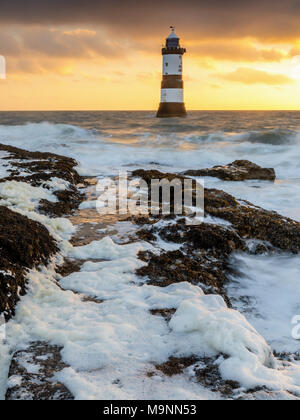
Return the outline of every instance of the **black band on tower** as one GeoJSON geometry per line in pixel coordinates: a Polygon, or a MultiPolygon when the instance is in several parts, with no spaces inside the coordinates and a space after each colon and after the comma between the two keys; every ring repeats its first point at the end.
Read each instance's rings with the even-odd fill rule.
{"type": "Polygon", "coordinates": [[[161,84],[161,88],[163,89],[174,88],[178,89],[182,89],[184,88],[184,84],[183,80],[178,77],[180,76],[164,76],[163,80],[161,84]]]}
{"type": "Polygon", "coordinates": [[[183,117],[187,116],[186,108],[184,103],[160,103],[159,109],[157,113],[157,117],[160,118],[181,117],[183,117]]]}

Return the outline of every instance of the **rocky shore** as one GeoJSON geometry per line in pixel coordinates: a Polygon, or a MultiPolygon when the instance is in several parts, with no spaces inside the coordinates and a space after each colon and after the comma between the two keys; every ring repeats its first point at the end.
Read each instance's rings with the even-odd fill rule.
{"type": "MultiPolygon", "coordinates": [[[[229,281],[228,276],[232,274],[232,269],[229,264],[230,256],[233,252],[244,252],[253,254],[289,252],[296,254],[300,252],[300,223],[281,216],[275,212],[265,210],[245,201],[238,200],[229,194],[219,190],[205,189],[205,213],[226,223],[225,225],[206,223],[194,226],[186,225],[186,218],[169,217],[171,221],[165,220],[163,227],[159,216],[132,220],[142,226],[138,233],[141,238],[154,242],[160,239],[172,243],[181,245],[180,250],[163,252],[159,255],[149,252],[141,253],[139,257],[148,265],[138,270],[137,274],[148,279],[148,283],[158,286],[165,287],[176,282],[187,281],[200,286],[209,294],[221,294],[229,306],[231,304],[224,290],[225,285],[229,281]]],[[[140,170],[134,172],[133,176],[139,176],[150,185],[151,179],[173,179],[174,174],[164,174],[157,171],[148,171],[140,170]]]]}
{"type": "MultiPolygon", "coordinates": [[[[204,189],[205,213],[210,219],[199,225],[188,225],[184,215],[129,217],[116,218],[105,222],[94,210],[85,210],[83,218],[78,209],[92,183],[82,178],[76,171],[76,162],[69,158],[48,153],[31,152],[0,144],[2,170],[6,174],[0,180],[0,314],[4,314],[7,321],[14,317],[17,304],[27,292],[27,274],[29,270],[48,265],[60,251],[58,240],[42,221],[33,220],[28,212],[14,206],[14,197],[6,193],[10,186],[27,184],[33,187],[47,190],[41,198],[37,198],[34,211],[52,220],[62,217],[78,220],[78,229],[69,242],[75,246],[88,246],[92,241],[112,236],[111,229],[118,223],[132,223],[135,228],[133,233],[126,232],[126,245],[144,242],[151,245],[150,249],[139,251],[138,256],[141,265],[134,271],[141,284],[162,288],[185,282],[201,287],[205,295],[221,295],[230,309],[233,305],[225,290],[234,272],[230,259],[233,253],[260,254],[300,253],[300,223],[236,198],[222,190],[204,189]],[[159,248],[158,243],[168,244],[166,248],[159,248]],[[87,225],[91,225],[94,229],[87,229],[87,225]]],[[[15,349],[11,359],[6,399],[74,399],[72,392],[58,380],[53,379],[57,373],[68,367],[61,356],[63,347],[47,342],[34,341],[26,349],[15,349]],[[28,365],[36,367],[32,370],[27,370],[28,365]]],[[[202,357],[192,354],[188,357],[171,356],[163,363],[156,363],[145,375],[150,379],[159,373],[170,377],[181,374],[185,369],[191,369],[198,383],[225,398],[235,398],[241,385],[235,381],[224,381],[215,362],[221,357],[225,359],[230,356],[221,353],[214,357],[202,357]]],[[[140,169],[132,173],[132,178],[141,178],[150,185],[152,179],[185,180],[187,176],[217,176],[222,179],[238,181],[249,179],[275,180],[275,172],[270,169],[264,169],[246,161],[238,161],[226,167],[218,167],[211,170],[188,171],[183,174],[165,173],[140,169]]],[[[81,270],[87,259],[72,257],[56,267],[57,285],[63,290],[63,279],[81,270]]],[[[177,311],[176,307],[162,307],[149,310],[152,317],[162,317],[168,325],[177,311]]],[[[273,393],[266,388],[260,387],[244,394],[243,399],[259,397],[262,392],[273,393]]],[[[81,299],[88,304],[101,305],[104,300],[85,294],[81,299]]],[[[108,260],[101,255],[94,254],[94,264],[108,260]]],[[[78,290],[69,290],[78,295],[78,290]]]]}
{"type": "Polygon", "coordinates": [[[187,176],[204,177],[208,176],[211,177],[215,177],[225,181],[234,181],[257,180],[274,181],[276,178],[275,170],[272,168],[264,168],[247,160],[237,160],[232,163],[222,166],[216,166],[212,168],[203,169],[197,170],[189,170],[184,172],[183,175],[187,176]]]}
{"type": "MultiPolygon", "coordinates": [[[[26,188],[23,193],[21,187],[25,184],[35,187],[42,187],[53,194],[53,202],[43,198],[37,199],[36,211],[51,218],[67,217],[73,214],[85,197],[81,189],[85,186],[85,182],[78,174],[75,169],[77,162],[69,158],[49,153],[31,152],[5,145],[0,145],[2,171],[5,170],[5,176],[0,179],[0,201],[5,205],[0,205],[0,315],[4,315],[6,321],[10,320],[15,314],[17,304],[27,291],[27,276],[30,269],[46,266],[59,251],[57,242],[43,223],[33,220],[18,209],[14,210],[14,187],[16,195],[26,193],[26,188]],[[55,181],[64,182],[64,189],[55,181]],[[6,194],[11,187],[11,194],[6,194]]],[[[65,387],[57,382],[48,380],[65,365],[60,362],[59,349],[46,343],[33,343],[30,348],[14,354],[10,368],[9,378],[23,377],[22,381],[15,384],[12,382],[6,396],[7,399],[72,399],[71,395],[65,387]],[[37,359],[44,351],[48,356],[53,353],[53,360],[51,364],[51,357],[47,357],[41,369],[37,370],[38,374],[28,373],[20,361],[20,355],[28,359],[33,356],[32,364],[36,365],[37,359]]]]}
{"type": "MultiPolygon", "coordinates": [[[[51,236],[47,228],[40,223],[29,218],[2,205],[0,209],[0,245],[1,249],[0,262],[0,314],[4,314],[7,321],[15,312],[15,307],[20,297],[26,293],[26,271],[40,265],[46,265],[52,256],[58,252],[56,241],[51,236]]],[[[78,188],[78,184],[83,183],[83,179],[79,176],[74,168],[77,164],[74,160],[64,157],[48,153],[30,152],[10,146],[0,145],[0,152],[6,152],[2,160],[2,164],[8,172],[6,177],[0,179],[0,201],[1,199],[1,186],[11,182],[26,183],[34,187],[44,186],[50,189],[50,184],[44,184],[55,179],[61,179],[68,183],[64,191],[52,191],[56,199],[54,203],[44,199],[39,200],[38,212],[52,217],[65,216],[72,214],[85,197],[78,188]]]]}

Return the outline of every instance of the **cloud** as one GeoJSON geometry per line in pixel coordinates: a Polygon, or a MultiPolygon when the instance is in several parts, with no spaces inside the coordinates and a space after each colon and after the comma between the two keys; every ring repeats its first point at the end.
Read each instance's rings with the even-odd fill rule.
{"type": "Polygon", "coordinates": [[[248,43],[242,42],[221,42],[216,40],[214,41],[208,41],[199,45],[193,45],[188,48],[190,53],[199,55],[203,57],[208,57],[217,60],[224,60],[240,62],[258,62],[271,61],[278,62],[288,57],[287,55],[275,48],[258,48],[248,43]]]}
{"type": "Polygon", "coordinates": [[[167,27],[171,24],[178,25],[178,30],[186,37],[193,38],[201,36],[219,38],[235,38],[251,36],[263,39],[295,39],[300,37],[300,2],[296,0],[225,0],[184,0],[154,0],[150,1],[142,0],[67,0],[63,2],[59,0],[1,0],[0,21],[6,23],[52,25],[71,25],[75,24],[102,25],[119,34],[121,41],[124,36],[134,36],[141,39],[151,38],[163,35],[167,27]]]}
{"type": "Polygon", "coordinates": [[[21,72],[44,72],[44,65],[39,64],[46,60],[57,60],[59,64],[51,63],[50,69],[61,68],[60,60],[64,60],[71,65],[83,59],[87,65],[94,60],[106,62],[113,60],[123,60],[122,66],[138,53],[147,59],[146,55],[159,55],[160,46],[168,32],[170,24],[177,24],[177,29],[183,43],[187,44],[189,56],[203,68],[215,69],[216,61],[230,61],[240,63],[279,62],[289,55],[280,49],[273,40],[288,41],[290,37],[300,37],[300,2],[292,0],[281,1],[277,0],[245,0],[241,2],[233,0],[187,0],[183,2],[179,0],[152,0],[151,2],[143,0],[75,0],[62,2],[57,0],[1,0],[0,11],[0,54],[8,57],[19,58],[21,72]],[[260,43],[256,43],[254,38],[261,38],[260,43]]]}
{"type": "Polygon", "coordinates": [[[63,59],[62,60],[43,58],[42,59],[34,57],[9,57],[7,60],[7,72],[8,76],[15,75],[34,75],[47,74],[68,75],[72,75],[72,65],[68,66],[63,59]]]}
{"type": "Polygon", "coordinates": [[[250,68],[238,68],[235,72],[219,75],[219,77],[228,81],[233,82],[237,82],[248,85],[258,84],[273,85],[273,86],[286,84],[293,83],[294,80],[284,75],[278,74],[269,73],[264,71],[250,68]]]}
{"type": "Polygon", "coordinates": [[[22,51],[21,46],[17,39],[14,36],[14,35],[8,32],[1,31],[0,36],[0,54],[5,55],[3,56],[17,55],[21,53],[22,51]]]}
{"type": "Polygon", "coordinates": [[[110,38],[106,33],[100,30],[96,31],[87,29],[79,29],[66,30],[59,28],[37,27],[23,27],[15,28],[13,35],[9,29],[7,32],[2,28],[0,35],[0,50],[3,55],[21,56],[36,54],[52,57],[62,57],[66,58],[73,57],[91,57],[95,55],[105,57],[121,57],[127,54],[128,48],[130,47],[129,42],[123,43],[118,42],[118,40],[110,38]]]}

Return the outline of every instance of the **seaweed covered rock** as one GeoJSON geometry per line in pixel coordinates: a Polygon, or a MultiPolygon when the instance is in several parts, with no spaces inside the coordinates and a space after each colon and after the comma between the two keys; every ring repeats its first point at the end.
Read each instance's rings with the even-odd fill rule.
{"type": "Polygon", "coordinates": [[[32,152],[6,145],[0,144],[0,151],[6,152],[10,155],[2,158],[2,159],[7,160],[13,168],[7,170],[13,174],[4,180],[13,180],[27,182],[34,186],[39,186],[46,181],[50,180],[55,177],[60,178],[75,184],[82,182],[82,177],[80,177],[74,168],[78,165],[74,159],[58,155],[52,153],[32,152]]]}
{"type": "Polygon", "coordinates": [[[55,379],[54,375],[68,366],[62,361],[60,352],[62,348],[48,343],[36,342],[31,344],[29,348],[16,352],[13,356],[8,377],[8,388],[5,400],[73,400],[74,398],[70,391],[61,383],[55,379]]]}
{"type": "MultiPolygon", "coordinates": [[[[285,251],[296,253],[300,253],[300,223],[291,219],[284,217],[273,211],[265,210],[246,201],[238,200],[231,195],[221,190],[213,189],[204,189],[204,207],[205,213],[231,223],[232,227],[241,238],[248,239],[256,239],[270,243],[272,246],[285,251]]],[[[140,170],[134,172],[135,176],[140,176],[148,183],[153,179],[162,179],[165,177],[171,179],[177,175],[173,174],[164,174],[158,171],[150,171],[140,170]]],[[[150,214],[149,223],[153,223],[154,218],[150,214]]],[[[167,218],[165,215],[160,218],[167,218]]]]}
{"type": "Polygon", "coordinates": [[[175,283],[187,282],[202,287],[206,294],[220,294],[225,300],[230,307],[230,303],[225,291],[225,286],[227,282],[227,272],[229,272],[229,266],[226,259],[216,259],[211,252],[193,252],[190,248],[174,251],[166,251],[158,255],[151,252],[141,252],[138,257],[148,264],[137,270],[137,275],[148,279],[148,284],[160,287],[166,287],[175,283]]]}
{"type": "Polygon", "coordinates": [[[214,293],[222,295],[230,307],[230,303],[225,292],[225,287],[228,280],[228,275],[231,271],[228,258],[231,253],[238,250],[246,251],[247,248],[244,241],[232,230],[221,226],[204,223],[198,226],[187,226],[183,218],[175,223],[168,224],[164,226],[151,226],[149,232],[154,233],[165,241],[183,245],[180,249],[176,251],[163,252],[159,255],[149,252],[141,253],[138,257],[149,264],[137,270],[138,276],[148,277],[148,283],[156,286],[165,287],[173,283],[188,282],[192,284],[201,286],[207,293],[214,293]]]}
{"type": "Polygon", "coordinates": [[[50,153],[32,152],[10,146],[0,144],[0,151],[8,153],[7,156],[0,158],[6,161],[8,167],[7,171],[10,175],[0,179],[0,182],[11,181],[25,182],[35,187],[44,186],[44,188],[50,188],[46,183],[56,178],[66,181],[68,185],[64,191],[53,191],[58,201],[54,203],[47,200],[41,200],[39,210],[42,213],[54,217],[60,217],[71,213],[76,210],[85,197],[80,191],[78,187],[79,184],[85,184],[84,180],[77,172],[74,168],[78,165],[74,159],[50,153]]]}
{"type": "Polygon", "coordinates": [[[8,320],[15,312],[15,307],[21,295],[24,295],[26,291],[26,269],[30,269],[36,267],[41,264],[47,264],[51,256],[58,251],[56,242],[50,235],[47,229],[40,223],[33,221],[22,215],[14,212],[5,207],[0,206],[0,314],[3,313],[8,320]]]}
{"type": "Polygon", "coordinates": [[[222,255],[228,255],[235,250],[247,250],[244,242],[238,234],[232,229],[212,224],[201,223],[200,225],[188,226],[179,222],[160,228],[159,233],[162,239],[172,242],[185,244],[194,249],[199,250],[211,250],[222,255]]]}
{"type": "Polygon", "coordinates": [[[227,181],[233,181],[256,180],[261,180],[274,181],[276,178],[275,170],[272,168],[264,168],[251,162],[247,160],[237,160],[232,163],[222,166],[214,166],[213,168],[209,168],[197,170],[189,170],[184,172],[183,175],[200,177],[205,176],[215,177],[227,181]]]}
{"type": "MultiPolygon", "coordinates": [[[[159,238],[167,242],[182,245],[178,250],[163,251],[159,254],[148,252],[140,253],[139,258],[148,264],[137,270],[138,275],[146,278],[149,284],[165,287],[173,283],[188,282],[200,286],[207,293],[214,293],[222,295],[229,307],[231,303],[226,295],[226,286],[231,277],[233,268],[230,263],[230,257],[233,252],[265,253],[281,250],[296,253],[300,252],[300,223],[279,215],[275,212],[265,210],[248,202],[236,199],[231,195],[223,191],[214,189],[204,189],[204,206],[205,214],[226,221],[225,225],[206,223],[195,225],[188,225],[185,218],[174,214],[169,217],[165,215],[148,215],[150,217],[132,218],[132,221],[143,226],[138,232],[140,238],[147,241],[154,242],[159,238]]],[[[142,170],[134,172],[149,184],[152,179],[164,179],[164,174],[157,171],[147,171],[142,170]]],[[[176,174],[166,174],[166,179],[173,179],[176,174]]]]}
{"type": "Polygon", "coordinates": [[[231,223],[233,228],[244,238],[249,239],[256,239],[268,242],[277,248],[294,253],[300,253],[300,223],[291,219],[282,216],[275,212],[265,210],[250,203],[245,201],[238,202],[233,196],[222,191],[213,189],[205,189],[205,212],[212,216],[220,218],[231,223]]]}
{"type": "Polygon", "coordinates": [[[186,178],[183,176],[178,174],[170,173],[163,173],[157,170],[147,170],[139,169],[132,172],[132,177],[137,177],[141,178],[147,182],[149,184],[150,184],[152,180],[161,180],[165,179],[169,181],[176,179],[184,180],[186,178]]]}

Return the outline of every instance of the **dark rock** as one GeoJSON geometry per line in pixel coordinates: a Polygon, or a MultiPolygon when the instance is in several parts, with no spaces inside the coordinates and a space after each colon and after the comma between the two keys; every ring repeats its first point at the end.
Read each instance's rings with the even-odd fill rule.
{"type": "MultiPolygon", "coordinates": [[[[143,226],[141,230],[137,232],[141,239],[153,242],[159,237],[166,241],[181,244],[181,248],[176,251],[163,252],[159,255],[149,252],[140,253],[138,257],[148,264],[137,270],[137,275],[146,278],[148,283],[156,286],[165,287],[171,284],[186,281],[201,287],[205,293],[212,293],[221,294],[230,308],[231,304],[226,294],[225,288],[233,273],[229,257],[234,252],[239,251],[253,253],[273,253],[281,250],[299,254],[300,248],[300,223],[282,216],[274,212],[265,210],[245,201],[239,201],[229,194],[223,191],[212,189],[205,189],[204,193],[205,203],[205,213],[228,222],[228,226],[215,225],[203,223],[195,226],[186,225],[185,219],[172,214],[172,223],[163,225],[156,223],[162,220],[167,221],[166,215],[153,216],[137,218],[132,218],[133,222],[143,226]]],[[[149,183],[153,177],[157,179],[171,179],[177,175],[171,174],[164,174],[157,171],[142,171],[136,171],[136,176],[140,176],[149,183]]]]}
{"type": "MultiPolygon", "coordinates": [[[[183,374],[184,370],[188,368],[192,369],[196,381],[213,392],[219,392],[222,397],[235,399],[235,394],[234,392],[240,388],[240,384],[233,381],[225,381],[221,376],[216,361],[221,355],[213,358],[193,356],[187,357],[171,357],[164,363],[155,366],[156,370],[161,372],[167,376],[172,376],[180,374],[183,374]]],[[[151,377],[156,374],[152,372],[147,376],[151,377]]]]}
{"type": "Polygon", "coordinates": [[[140,169],[132,172],[132,177],[138,177],[143,179],[144,180],[149,184],[150,184],[152,180],[161,180],[165,179],[169,181],[176,179],[184,180],[185,178],[184,176],[172,173],[163,173],[157,170],[146,170],[140,169]]]}
{"type": "Polygon", "coordinates": [[[275,212],[265,210],[250,203],[245,201],[239,202],[231,195],[219,190],[211,190],[205,189],[205,212],[211,215],[225,220],[231,223],[233,227],[241,237],[249,239],[256,239],[268,242],[277,248],[294,253],[300,253],[300,223],[291,219],[282,216],[275,212]]]}
{"type": "Polygon", "coordinates": [[[8,161],[10,166],[17,169],[11,171],[11,175],[5,178],[0,179],[0,182],[11,181],[26,182],[35,187],[40,186],[53,178],[59,178],[69,182],[70,184],[69,188],[64,191],[58,191],[54,193],[58,200],[55,204],[46,200],[40,200],[39,211],[44,214],[54,217],[59,217],[73,213],[79,206],[85,197],[77,187],[78,184],[85,185],[85,181],[75,170],[77,163],[74,159],[50,153],[31,152],[10,146],[0,144],[0,151],[8,152],[10,156],[1,159],[8,161]],[[24,172],[29,174],[24,176],[24,172]],[[22,176],[19,171],[23,172],[22,176]]]}
{"type": "Polygon", "coordinates": [[[14,212],[5,207],[0,206],[0,302],[0,313],[4,313],[7,320],[15,314],[15,308],[20,296],[25,294],[26,290],[26,269],[30,269],[36,267],[41,264],[46,265],[49,261],[50,257],[55,254],[58,250],[56,242],[50,235],[47,229],[40,223],[33,221],[22,215],[14,212]]]}
{"type": "Polygon", "coordinates": [[[53,377],[54,375],[68,366],[62,361],[60,352],[63,348],[46,343],[36,342],[31,345],[28,349],[16,352],[13,356],[9,372],[8,381],[9,387],[6,394],[6,400],[74,400],[73,396],[67,388],[53,377]],[[18,384],[14,384],[14,379],[17,379],[18,384]]]}
{"type": "MultiPolygon", "coordinates": [[[[285,251],[299,253],[300,249],[300,223],[291,219],[282,216],[275,212],[266,210],[245,201],[239,201],[229,194],[221,190],[211,189],[204,189],[204,209],[206,214],[225,220],[231,223],[232,227],[241,238],[246,239],[256,239],[268,242],[275,247],[285,251]]],[[[153,179],[163,179],[164,175],[168,179],[174,179],[175,174],[164,174],[158,171],[153,171],[137,170],[134,176],[140,176],[148,183],[153,179]]],[[[152,216],[151,213],[148,219],[143,216],[141,224],[152,224],[159,219],[167,220],[167,216],[152,216]]],[[[169,218],[175,217],[177,215],[170,215],[169,218]]],[[[139,219],[131,218],[134,222],[139,219]]]]}
{"type": "Polygon", "coordinates": [[[218,225],[202,223],[202,224],[194,226],[186,226],[182,224],[173,224],[159,229],[159,234],[164,240],[179,243],[187,244],[194,249],[201,250],[208,250],[219,251],[221,255],[225,256],[236,250],[246,250],[245,243],[235,231],[229,228],[223,227],[218,225]]]}
{"type": "Polygon", "coordinates": [[[195,176],[199,177],[204,176],[216,177],[226,181],[233,181],[256,180],[263,180],[274,181],[276,178],[275,170],[272,168],[263,168],[247,160],[237,160],[229,165],[221,166],[216,166],[212,168],[203,169],[199,170],[189,170],[183,173],[183,175],[191,176],[195,176]]]}
{"type": "Polygon", "coordinates": [[[148,279],[147,284],[161,287],[165,287],[175,283],[187,282],[202,287],[205,293],[210,294],[221,294],[228,305],[231,306],[224,289],[227,282],[227,273],[230,269],[226,258],[218,259],[210,252],[194,252],[191,248],[187,247],[186,251],[182,250],[163,252],[159,255],[148,252],[139,252],[139,258],[149,264],[137,270],[137,275],[148,279]]]}
{"type": "Polygon", "coordinates": [[[165,308],[163,309],[154,309],[150,310],[150,313],[154,316],[160,316],[164,318],[167,322],[169,322],[174,314],[175,314],[176,310],[175,308],[167,309],[169,308],[165,308]]]}
{"type": "MultiPolygon", "coordinates": [[[[16,305],[20,297],[26,293],[26,270],[36,267],[41,264],[46,265],[49,261],[50,257],[59,251],[55,241],[51,236],[45,226],[9,209],[5,207],[0,207],[0,314],[4,313],[7,320],[14,315],[16,305]]],[[[8,152],[9,156],[1,158],[16,170],[11,170],[11,175],[0,180],[0,182],[10,181],[25,182],[37,187],[56,177],[69,182],[69,187],[64,191],[56,191],[57,202],[53,203],[45,200],[40,201],[38,210],[42,213],[55,217],[72,213],[77,208],[84,198],[78,187],[79,182],[84,185],[83,179],[78,174],[74,168],[77,164],[75,160],[65,157],[49,153],[31,152],[5,145],[0,145],[0,151],[8,152]]]]}
{"type": "Polygon", "coordinates": [[[66,277],[75,272],[79,272],[80,271],[82,266],[84,263],[84,261],[78,260],[72,260],[65,258],[64,261],[63,265],[60,266],[56,268],[56,273],[62,276],[62,277],[66,277]]]}
{"type": "Polygon", "coordinates": [[[192,357],[180,357],[182,358],[175,357],[171,357],[164,363],[155,365],[155,368],[160,371],[165,375],[168,376],[172,376],[177,375],[182,373],[184,369],[193,365],[200,359],[194,356],[190,356],[192,357]]]}
{"type": "Polygon", "coordinates": [[[34,186],[39,186],[46,181],[54,177],[57,177],[68,181],[73,184],[81,183],[83,180],[74,169],[77,165],[77,163],[74,159],[50,153],[32,152],[6,145],[0,144],[0,150],[8,152],[11,155],[2,159],[9,161],[10,165],[18,169],[30,172],[28,176],[13,176],[5,178],[5,180],[12,180],[27,182],[34,186]]]}

